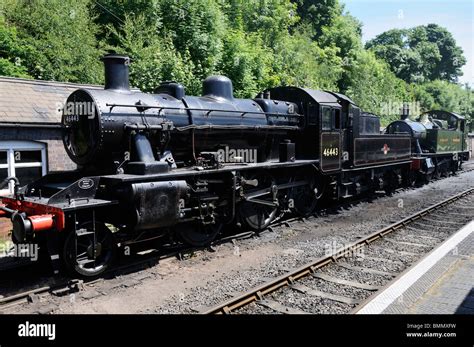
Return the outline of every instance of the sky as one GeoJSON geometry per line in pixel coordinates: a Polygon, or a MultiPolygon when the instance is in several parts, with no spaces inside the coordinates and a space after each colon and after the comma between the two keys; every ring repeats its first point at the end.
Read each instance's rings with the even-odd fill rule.
{"type": "Polygon", "coordinates": [[[464,55],[467,59],[467,63],[462,70],[464,74],[459,78],[459,82],[468,83],[474,87],[474,0],[340,0],[341,3],[345,4],[345,9],[352,15],[360,20],[363,24],[363,40],[364,42],[373,38],[379,34],[390,29],[397,28],[409,28],[420,25],[425,25],[431,23],[435,23],[446,28],[451,32],[457,43],[464,50],[464,55]]]}

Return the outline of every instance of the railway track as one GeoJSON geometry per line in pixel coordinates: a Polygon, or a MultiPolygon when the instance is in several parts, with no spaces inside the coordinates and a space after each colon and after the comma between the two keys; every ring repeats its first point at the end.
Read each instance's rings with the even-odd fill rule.
{"type": "Polygon", "coordinates": [[[474,215],[474,187],[433,205],[341,248],[331,253],[268,281],[246,292],[233,297],[213,307],[200,310],[201,314],[247,314],[251,313],[268,314],[280,313],[287,314],[321,313],[320,306],[324,306],[324,313],[348,313],[354,310],[362,301],[366,300],[417,260],[472,219],[474,215]]]}
{"type": "MultiPolygon", "coordinates": [[[[51,278],[37,286],[29,286],[24,290],[18,290],[11,295],[0,296],[0,312],[8,310],[20,304],[29,303],[36,303],[42,301],[47,301],[48,296],[55,296],[59,297],[85,291],[89,288],[93,288],[96,283],[110,279],[117,278],[132,273],[147,269],[154,266],[164,259],[174,257],[181,259],[194,252],[204,250],[209,247],[197,248],[170,245],[161,251],[153,251],[146,255],[138,257],[141,259],[124,264],[121,264],[112,268],[97,279],[72,279],[64,277],[55,278],[51,278]]],[[[296,217],[295,218],[283,219],[275,222],[266,230],[270,232],[276,231],[280,228],[285,228],[298,223],[304,222],[304,218],[296,217]]],[[[326,210],[330,210],[336,208],[346,208],[365,200],[375,198],[373,197],[359,197],[345,202],[336,204],[320,211],[323,215],[326,210]]],[[[245,232],[238,234],[225,237],[215,241],[211,247],[230,241],[251,237],[255,235],[253,232],[245,232]]],[[[466,172],[474,170],[474,165],[464,169],[462,172],[466,172]]],[[[403,190],[412,188],[400,188],[403,190]]]]}
{"type": "MultiPolygon", "coordinates": [[[[124,264],[120,264],[107,271],[98,278],[86,278],[82,279],[76,278],[72,279],[65,277],[51,277],[45,282],[36,287],[18,291],[14,294],[5,296],[0,296],[0,313],[18,305],[29,303],[38,303],[45,300],[48,297],[55,296],[60,297],[84,291],[94,286],[99,282],[115,278],[119,278],[128,274],[138,272],[152,267],[156,265],[162,260],[174,257],[181,259],[185,258],[187,254],[208,249],[209,247],[194,248],[182,246],[170,246],[159,251],[154,250],[144,255],[134,257],[144,259],[136,260],[124,264]]],[[[245,232],[221,238],[213,243],[211,247],[233,240],[245,239],[255,234],[252,232],[245,232]]]]}

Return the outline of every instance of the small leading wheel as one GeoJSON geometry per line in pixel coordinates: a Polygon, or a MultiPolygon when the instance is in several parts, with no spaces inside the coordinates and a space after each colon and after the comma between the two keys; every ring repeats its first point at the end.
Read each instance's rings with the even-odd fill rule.
{"type": "Polygon", "coordinates": [[[176,234],[186,243],[192,246],[197,247],[202,247],[208,245],[215,239],[222,229],[223,225],[222,223],[216,224],[185,223],[179,224],[175,227],[176,234]]]}
{"type": "Polygon", "coordinates": [[[274,204],[272,196],[272,188],[275,184],[275,180],[269,175],[260,174],[252,177],[252,180],[257,180],[258,186],[251,190],[246,191],[246,194],[251,197],[256,194],[254,201],[243,201],[239,207],[239,214],[241,222],[247,227],[256,231],[261,231],[267,228],[276,217],[278,212],[278,206],[274,204]],[[263,191],[268,190],[267,193],[263,191]]]}
{"type": "Polygon", "coordinates": [[[65,241],[63,251],[64,260],[68,269],[80,275],[90,277],[96,276],[104,272],[114,260],[116,254],[117,246],[114,236],[108,227],[104,224],[100,222],[95,222],[95,234],[94,231],[94,226],[92,222],[87,222],[80,225],[78,229],[78,233],[70,232],[65,241]]]}

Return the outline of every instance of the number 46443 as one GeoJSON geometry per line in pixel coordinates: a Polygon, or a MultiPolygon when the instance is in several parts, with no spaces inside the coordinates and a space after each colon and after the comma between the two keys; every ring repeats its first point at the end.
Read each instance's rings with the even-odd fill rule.
{"type": "Polygon", "coordinates": [[[323,156],[336,156],[340,153],[337,152],[339,152],[337,147],[335,148],[325,148],[323,151],[323,156]]]}

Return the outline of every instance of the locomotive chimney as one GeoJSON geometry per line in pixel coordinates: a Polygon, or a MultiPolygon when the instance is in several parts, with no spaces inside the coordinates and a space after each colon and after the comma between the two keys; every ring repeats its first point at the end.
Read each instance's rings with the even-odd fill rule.
{"type": "Polygon", "coordinates": [[[105,73],[105,90],[124,91],[130,91],[129,82],[129,70],[130,58],[126,56],[114,54],[107,54],[102,59],[104,63],[105,73]]]}
{"type": "Polygon", "coordinates": [[[404,120],[408,119],[409,115],[409,105],[407,103],[403,103],[403,105],[401,109],[401,120],[404,120]]]}

